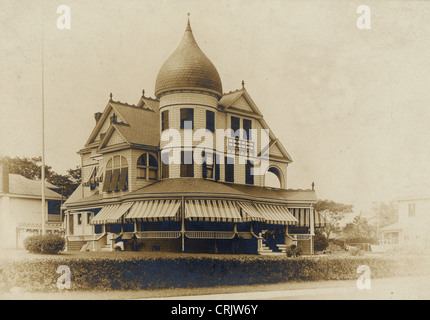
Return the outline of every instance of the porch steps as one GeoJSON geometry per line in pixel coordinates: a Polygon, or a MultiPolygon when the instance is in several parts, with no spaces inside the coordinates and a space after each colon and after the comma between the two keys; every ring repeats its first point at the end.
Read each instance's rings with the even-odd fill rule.
{"type": "Polygon", "coordinates": [[[259,252],[260,255],[285,255],[285,252],[275,252],[266,245],[263,243],[261,248],[259,252]]]}
{"type": "Polygon", "coordinates": [[[104,245],[104,246],[100,248],[100,251],[105,252],[111,252],[112,250],[112,248],[110,244],[108,244],[104,245]]]}
{"type": "Polygon", "coordinates": [[[281,253],[286,254],[287,248],[288,246],[285,244],[278,244],[276,245],[281,251],[281,253]]]}

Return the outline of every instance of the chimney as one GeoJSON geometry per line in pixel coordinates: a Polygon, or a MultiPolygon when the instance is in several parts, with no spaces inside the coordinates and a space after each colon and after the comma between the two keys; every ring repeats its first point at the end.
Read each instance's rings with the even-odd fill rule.
{"type": "Polygon", "coordinates": [[[9,169],[7,165],[0,165],[0,191],[4,193],[9,193],[9,169]]]}
{"type": "Polygon", "coordinates": [[[96,123],[98,123],[102,115],[102,113],[100,112],[98,112],[94,114],[94,117],[96,121],[96,123]]]}

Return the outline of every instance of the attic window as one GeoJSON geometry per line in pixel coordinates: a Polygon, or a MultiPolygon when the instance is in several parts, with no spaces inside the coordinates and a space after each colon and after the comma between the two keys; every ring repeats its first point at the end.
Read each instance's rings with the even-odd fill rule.
{"type": "Polygon", "coordinates": [[[103,185],[103,192],[107,192],[124,191],[128,189],[128,163],[126,158],[118,155],[110,159],[106,165],[105,175],[103,185]]]}

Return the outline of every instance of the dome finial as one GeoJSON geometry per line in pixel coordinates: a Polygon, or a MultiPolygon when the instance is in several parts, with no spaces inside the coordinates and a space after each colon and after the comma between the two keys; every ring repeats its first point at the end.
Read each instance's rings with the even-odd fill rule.
{"type": "Polygon", "coordinates": [[[244,80],[242,80],[242,88],[244,88],[245,84],[244,80]]]}
{"type": "Polygon", "coordinates": [[[191,30],[190,21],[190,12],[188,12],[187,15],[188,15],[188,19],[186,31],[193,31],[191,30]]]}
{"type": "Polygon", "coordinates": [[[111,91],[110,95],[110,99],[112,102],[113,95],[111,91]]]}

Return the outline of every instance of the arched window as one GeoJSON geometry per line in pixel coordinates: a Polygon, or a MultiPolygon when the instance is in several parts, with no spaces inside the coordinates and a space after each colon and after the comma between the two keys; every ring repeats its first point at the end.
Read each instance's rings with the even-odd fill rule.
{"type": "Polygon", "coordinates": [[[139,158],[137,162],[137,179],[157,180],[158,178],[158,162],[155,156],[150,153],[143,153],[139,158]]]}
{"type": "Polygon", "coordinates": [[[117,155],[113,157],[108,161],[106,165],[105,176],[103,184],[103,191],[110,192],[117,191],[121,191],[128,190],[128,163],[125,157],[117,155]]]}

